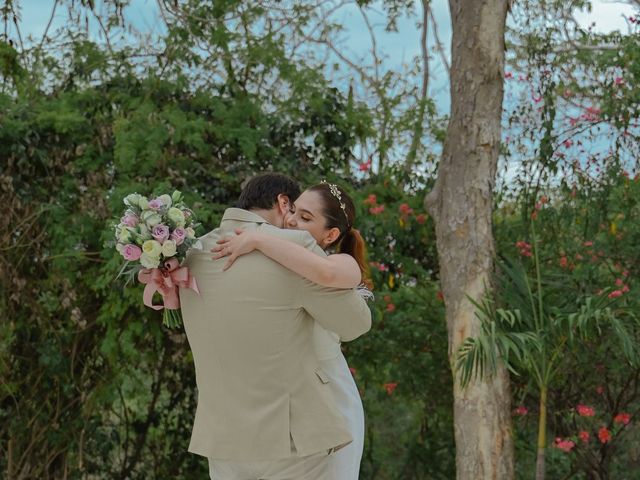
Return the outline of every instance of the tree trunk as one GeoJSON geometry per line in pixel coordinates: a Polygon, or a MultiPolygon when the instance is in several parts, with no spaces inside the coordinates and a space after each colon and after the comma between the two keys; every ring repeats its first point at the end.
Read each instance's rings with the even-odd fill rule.
{"type": "Polygon", "coordinates": [[[508,0],[450,0],[453,31],[451,78],[451,115],[435,187],[425,200],[425,205],[435,221],[440,268],[440,279],[445,300],[449,342],[449,357],[454,376],[454,426],[456,446],[457,480],[508,480],[514,478],[514,473],[509,380],[507,371],[501,366],[495,375],[471,383],[463,390],[454,369],[458,349],[467,337],[478,335],[481,324],[468,297],[478,301],[490,290],[493,268],[494,246],[492,227],[493,192],[500,144],[504,61],[504,35],[508,0]]]}

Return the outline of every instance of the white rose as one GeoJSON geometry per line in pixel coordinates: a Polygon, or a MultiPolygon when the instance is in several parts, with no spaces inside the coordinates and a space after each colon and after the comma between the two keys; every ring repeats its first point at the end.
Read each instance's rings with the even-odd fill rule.
{"type": "Polygon", "coordinates": [[[158,267],[160,262],[159,258],[152,257],[147,254],[148,253],[143,252],[141,255],[139,260],[142,265],[146,268],[156,268],[158,267]]]}
{"type": "Polygon", "coordinates": [[[138,204],[139,204],[139,206],[142,210],[146,210],[148,208],[148,204],[149,202],[147,198],[143,196],[140,196],[138,204]]]}
{"type": "Polygon", "coordinates": [[[182,195],[180,191],[177,190],[173,192],[172,197],[173,203],[177,203],[182,200],[182,195]]]}
{"type": "Polygon", "coordinates": [[[169,209],[168,213],[167,213],[170,220],[174,222],[177,226],[183,227],[185,224],[185,218],[184,214],[180,209],[173,207],[169,209]]]}
{"type": "Polygon", "coordinates": [[[150,258],[159,259],[160,255],[162,252],[162,245],[158,241],[154,240],[148,240],[143,243],[142,247],[143,253],[147,254],[150,258]]]}
{"type": "Polygon", "coordinates": [[[185,230],[187,234],[187,238],[192,239],[196,238],[195,237],[195,231],[193,228],[189,227],[185,229],[185,230]]]}
{"type": "Polygon", "coordinates": [[[176,245],[175,241],[171,240],[166,240],[162,245],[162,253],[164,256],[166,258],[174,256],[176,253],[176,245]]]}
{"type": "Polygon", "coordinates": [[[116,243],[116,247],[115,247],[118,252],[122,252],[122,251],[124,247],[125,246],[121,243],[116,243]]]}
{"type": "Polygon", "coordinates": [[[149,229],[151,229],[155,226],[160,223],[162,219],[161,219],[160,215],[159,215],[152,210],[148,210],[148,211],[143,212],[141,216],[142,219],[146,224],[149,229]]]}
{"type": "Polygon", "coordinates": [[[140,201],[141,195],[137,194],[138,193],[134,193],[126,196],[124,200],[125,205],[132,206],[138,206],[140,201]]]}
{"type": "Polygon", "coordinates": [[[124,244],[131,243],[132,239],[131,234],[127,228],[122,228],[119,233],[118,236],[118,240],[119,242],[124,244]]]}
{"type": "Polygon", "coordinates": [[[152,239],[151,231],[150,230],[144,223],[140,223],[137,227],[138,229],[139,235],[142,239],[144,241],[152,239]]]}
{"type": "Polygon", "coordinates": [[[163,204],[168,207],[171,207],[172,203],[172,197],[167,194],[164,194],[159,197],[158,197],[163,204]]]}

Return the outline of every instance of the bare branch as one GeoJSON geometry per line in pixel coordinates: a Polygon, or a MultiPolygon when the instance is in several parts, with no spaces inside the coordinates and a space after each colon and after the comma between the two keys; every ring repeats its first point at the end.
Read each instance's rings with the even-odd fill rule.
{"type": "Polygon", "coordinates": [[[445,67],[450,81],[450,67],[449,62],[446,55],[446,50],[439,37],[437,23],[433,14],[433,13],[429,7],[429,17],[431,21],[432,28],[435,42],[436,49],[440,56],[442,62],[445,67]]]}

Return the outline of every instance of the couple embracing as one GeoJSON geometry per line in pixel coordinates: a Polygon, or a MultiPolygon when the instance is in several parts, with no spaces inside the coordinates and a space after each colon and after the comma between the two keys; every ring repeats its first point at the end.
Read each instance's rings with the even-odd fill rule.
{"type": "Polygon", "coordinates": [[[199,238],[199,245],[189,253],[186,263],[199,285],[200,295],[182,288],[180,293],[184,326],[194,358],[198,400],[189,451],[207,457],[212,480],[357,480],[364,439],[364,414],[359,394],[340,347],[340,342],[353,340],[371,329],[371,313],[365,301],[367,290],[354,288],[368,283],[363,239],[353,227],[355,209],[351,198],[338,186],[324,182],[301,192],[295,181],[283,175],[268,172],[250,179],[243,189],[236,207],[227,209],[218,228],[199,238]],[[336,248],[337,254],[326,255],[327,248],[336,248]]]}

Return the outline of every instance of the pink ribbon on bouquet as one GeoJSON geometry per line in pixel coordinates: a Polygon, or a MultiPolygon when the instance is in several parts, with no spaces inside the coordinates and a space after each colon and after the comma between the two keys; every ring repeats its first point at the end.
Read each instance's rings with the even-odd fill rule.
{"type": "Polygon", "coordinates": [[[143,301],[145,305],[156,310],[160,310],[164,308],[171,309],[180,309],[180,302],[178,292],[178,287],[193,289],[198,294],[200,293],[195,279],[190,273],[187,267],[179,267],[179,263],[177,259],[172,259],[167,261],[159,268],[141,270],[138,274],[138,280],[142,283],[146,285],[143,294],[143,301]],[[163,298],[164,304],[156,305],[152,304],[152,299],[155,292],[159,292],[163,298]]]}

